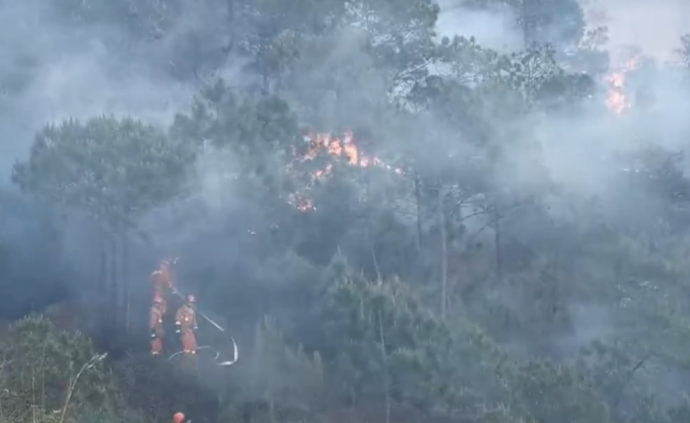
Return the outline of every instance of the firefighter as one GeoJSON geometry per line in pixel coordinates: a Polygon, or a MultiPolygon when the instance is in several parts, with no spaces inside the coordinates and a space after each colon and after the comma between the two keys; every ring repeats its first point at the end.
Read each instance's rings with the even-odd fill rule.
{"type": "Polygon", "coordinates": [[[193,295],[188,295],[186,303],[180,307],[176,314],[176,332],[180,337],[181,342],[184,354],[196,354],[197,347],[196,338],[197,324],[195,308],[194,309],[195,299],[193,295]]]}
{"type": "Polygon", "coordinates": [[[185,415],[182,412],[178,412],[173,415],[172,423],[183,423],[187,420],[186,419],[185,415]]]}
{"type": "Polygon", "coordinates": [[[171,264],[169,260],[162,260],[159,264],[159,269],[155,271],[151,274],[151,280],[153,287],[153,296],[160,296],[164,300],[167,295],[174,290],[172,277],[171,264]]]}
{"type": "Polygon", "coordinates": [[[151,355],[158,355],[162,352],[163,348],[164,329],[163,324],[163,317],[166,311],[166,306],[162,296],[156,295],[150,311],[150,317],[149,324],[151,339],[151,355]]]}

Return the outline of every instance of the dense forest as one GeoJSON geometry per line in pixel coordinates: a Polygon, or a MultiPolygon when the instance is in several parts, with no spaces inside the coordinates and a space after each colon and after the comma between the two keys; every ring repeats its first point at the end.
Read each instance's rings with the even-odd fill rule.
{"type": "Polygon", "coordinates": [[[0,125],[2,140],[0,199],[0,311],[0,423],[168,422],[180,410],[196,423],[445,423],[678,423],[690,420],[690,237],[690,186],[684,152],[690,145],[690,36],[680,39],[673,60],[666,64],[634,48],[620,61],[607,50],[607,28],[590,25],[578,0],[372,0],[64,0],[57,2],[27,0],[0,5],[4,62],[0,69],[0,125]],[[198,298],[198,307],[226,330],[200,320],[198,367],[149,355],[147,316],[151,300],[149,276],[163,258],[176,258],[177,288],[198,298]],[[440,35],[437,22],[447,7],[464,16],[463,23],[493,15],[508,16],[510,46],[484,45],[478,37],[440,35]],[[229,353],[231,336],[240,348],[239,362],[223,368],[206,351],[229,353]]]}

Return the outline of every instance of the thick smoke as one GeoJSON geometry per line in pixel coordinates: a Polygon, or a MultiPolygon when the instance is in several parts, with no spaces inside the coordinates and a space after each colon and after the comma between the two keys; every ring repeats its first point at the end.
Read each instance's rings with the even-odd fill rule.
{"type": "Polygon", "coordinates": [[[517,27],[515,14],[508,7],[496,7],[489,11],[473,10],[464,6],[462,1],[445,0],[438,3],[442,9],[437,24],[438,35],[449,37],[457,36],[474,37],[480,45],[501,52],[514,52],[520,50],[524,45],[522,35],[517,27]]]}
{"type": "MultiPolygon", "coordinates": [[[[162,127],[171,123],[174,114],[187,109],[206,72],[202,66],[197,72],[198,78],[182,80],[177,77],[175,64],[182,55],[191,54],[198,48],[194,43],[194,39],[213,29],[211,15],[218,22],[223,16],[198,6],[182,12],[186,18],[178,23],[161,38],[151,38],[149,43],[138,40],[124,28],[111,25],[71,25],[62,8],[39,1],[28,1],[20,3],[1,3],[0,11],[2,58],[0,68],[0,107],[2,111],[0,126],[3,141],[0,159],[0,187],[6,197],[0,209],[1,215],[0,238],[3,247],[12,252],[4,265],[3,281],[10,285],[4,290],[13,309],[36,309],[56,299],[54,287],[62,286],[77,294],[85,287],[94,285],[88,282],[97,274],[96,239],[82,216],[65,216],[62,220],[62,234],[49,243],[46,230],[50,225],[46,207],[19,196],[9,182],[14,161],[25,159],[35,134],[43,125],[72,117],[84,119],[98,115],[132,116],[162,127]],[[41,280],[54,279],[48,289],[41,280]]],[[[143,282],[157,258],[147,256],[142,262],[133,264],[143,282]]],[[[237,63],[219,69],[232,80],[237,63]]],[[[219,51],[224,40],[217,40],[218,44],[213,46],[219,51]]],[[[16,317],[18,310],[10,310],[10,314],[16,317]]],[[[151,251],[151,246],[140,247],[151,251]]],[[[149,288],[141,283],[142,290],[149,288]]]]}
{"type": "MultiPolygon", "coordinates": [[[[34,132],[46,123],[70,117],[85,118],[98,114],[129,115],[162,126],[171,123],[174,113],[187,110],[196,91],[212,70],[226,77],[234,86],[255,78],[244,70],[244,64],[226,53],[230,40],[210,36],[226,17],[208,1],[205,8],[188,1],[166,25],[165,35],[159,39],[154,32],[147,42],[137,41],[122,28],[110,26],[72,27],[55,16],[55,9],[42,1],[0,2],[0,80],[9,81],[0,91],[0,134],[3,139],[0,171],[6,183],[14,161],[26,157],[34,132]],[[192,69],[184,68],[192,55],[208,57],[211,51],[215,60],[192,69]]],[[[652,217],[654,199],[638,193],[628,193],[620,177],[624,170],[615,158],[650,143],[686,151],[690,106],[686,76],[664,65],[674,60],[680,37],[690,26],[690,4],[679,1],[592,0],[583,5],[590,28],[607,25],[609,38],[604,47],[610,55],[612,72],[641,54],[653,61],[629,83],[647,89],[630,112],[621,116],[606,110],[607,82],[599,75],[602,89],[576,114],[529,117],[505,137],[509,152],[492,177],[512,189],[543,189],[544,172],[559,188],[559,196],[544,213],[551,218],[573,222],[594,217],[588,206],[596,199],[605,218],[644,222],[652,217]]],[[[142,226],[147,234],[137,237],[130,277],[143,280],[138,294],[148,290],[145,279],[159,255],[184,254],[181,268],[189,272],[222,262],[216,269],[241,275],[252,274],[268,281],[281,279],[279,273],[243,259],[243,253],[255,240],[253,233],[271,227],[271,217],[245,207],[240,189],[234,190],[231,183],[235,159],[209,152],[198,161],[194,178],[203,187],[188,202],[169,205],[148,215],[142,226]],[[239,232],[237,222],[245,222],[247,229],[239,232]],[[160,240],[159,245],[150,244],[150,237],[160,240]],[[182,230],[177,223],[188,222],[182,230]]],[[[87,279],[95,273],[91,242],[78,219],[64,226],[63,243],[50,252],[35,247],[43,245],[36,215],[5,207],[0,212],[13,216],[0,226],[0,245],[12,245],[24,259],[11,266],[27,266],[33,253],[46,273],[59,274],[62,279],[87,279]]],[[[293,82],[307,98],[309,90],[335,66],[353,66],[353,85],[332,104],[320,98],[319,111],[332,107],[332,118],[321,124],[370,124],[378,119],[359,107],[357,94],[364,92],[382,96],[385,91],[371,65],[357,54],[357,37],[349,32],[342,34],[338,47],[327,52],[322,62],[298,74],[293,82]]],[[[442,2],[437,35],[475,37],[479,44],[506,54],[523,49],[523,35],[508,7],[481,12],[449,0],[442,2]]],[[[612,316],[599,304],[584,301],[565,305],[575,329],[557,338],[554,354],[569,356],[593,340],[612,336],[612,316]]],[[[540,229],[545,220],[516,215],[509,221],[514,237],[527,247],[544,242],[540,229]]],[[[494,234],[486,226],[486,216],[466,223],[472,230],[483,231],[478,238],[485,246],[484,255],[491,255],[494,234]]],[[[509,306],[523,312],[533,305],[511,292],[491,292],[509,306]]],[[[416,133],[444,132],[433,115],[416,133]]],[[[40,298],[43,292],[18,292],[35,286],[13,289],[17,299],[30,294],[40,298]]],[[[203,294],[203,282],[186,286],[203,294]]],[[[309,111],[299,111],[308,119],[309,111]]]]}
{"type": "Polygon", "coordinates": [[[38,1],[28,1],[20,3],[3,3],[0,7],[0,22],[2,26],[2,63],[0,72],[4,85],[0,91],[3,113],[0,128],[4,140],[0,168],[5,179],[13,162],[26,154],[35,131],[48,122],[56,122],[71,117],[82,119],[101,114],[130,115],[155,124],[168,125],[174,114],[189,107],[194,94],[211,69],[233,81],[242,63],[233,60],[224,49],[228,44],[228,39],[209,36],[226,17],[216,3],[206,2],[196,5],[186,2],[164,29],[152,24],[145,39],[129,33],[125,27],[109,24],[71,25],[60,6],[38,1]],[[197,79],[181,79],[176,76],[190,73],[190,69],[182,69],[183,64],[194,63],[190,56],[211,56],[211,50],[216,62],[199,64],[194,70],[197,79]],[[164,36],[155,32],[166,30],[164,36]]]}
{"type": "MultiPolygon", "coordinates": [[[[519,188],[536,184],[547,175],[558,187],[559,192],[548,205],[548,215],[559,222],[583,223],[599,221],[604,224],[646,225],[658,215],[658,198],[648,192],[631,191],[624,175],[643,171],[618,160],[621,156],[651,145],[688,152],[687,136],[689,128],[686,117],[690,107],[687,74],[668,64],[677,61],[681,37],[690,27],[688,5],[683,2],[666,2],[601,0],[583,3],[589,29],[606,25],[609,37],[603,48],[610,54],[610,72],[597,77],[602,89],[576,114],[542,116],[525,121],[512,138],[509,159],[496,176],[507,185],[519,188]],[[623,114],[612,113],[604,106],[610,84],[605,78],[622,69],[632,60],[636,61],[636,70],[625,75],[625,93],[634,105],[623,114]]],[[[593,341],[613,342],[616,338],[615,314],[609,305],[591,298],[564,305],[573,328],[557,335],[545,351],[556,356],[574,357],[593,341]]],[[[511,16],[505,13],[477,13],[449,4],[442,11],[438,30],[443,35],[475,36],[482,44],[499,50],[512,51],[522,47],[522,35],[511,23],[511,16]]],[[[521,216],[517,213],[505,223],[510,226],[510,234],[526,246],[538,247],[544,241],[542,229],[550,224],[548,219],[521,216]]],[[[519,286],[490,294],[519,313],[528,313],[536,304],[533,299],[522,299],[519,286]]],[[[653,377],[650,372],[643,376],[645,383],[665,392],[679,388],[675,370],[658,369],[653,377]]],[[[571,241],[565,238],[553,244],[554,255],[564,254],[567,262],[571,241]]],[[[515,352],[534,351],[534,344],[510,344],[515,352]]],[[[492,236],[485,236],[485,240],[490,246],[492,236]]],[[[678,396],[668,396],[668,400],[677,400],[678,396]]],[[[486,254],[492,254],[493,247],[489,247],[486,254]]],[[[688,169],[686,160],[681,167],[688,169]]],[[[615,283],[613,275],[609,283],[615,283]]]]}
{"type": "Polygon", "coordinates": [[[588,21],[592,26],[607,26],[609,30],[609,41],[606,46],[618,60],[628,60],[631,52],[639,51],[660,61],[672,61],[676,59],[674,51],[680,47],[680,38],[685,34],[690,23],[689,7],[688,3],[681,1],[654,2],[645,0],[625,1],[621,0],[589,0],[583,2],[583,7],[587,13],[588,21]]]}

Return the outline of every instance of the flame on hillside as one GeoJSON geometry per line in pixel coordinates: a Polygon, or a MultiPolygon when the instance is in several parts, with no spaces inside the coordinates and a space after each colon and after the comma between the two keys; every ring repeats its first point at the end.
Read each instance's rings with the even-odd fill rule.
{"type": "MultiPolygon", "coordinates": [[[[398,174],[402,174],[402,170],[389,165],[377,157],[364,155],[358,147],[352,132],[348,130],[340,138],[330,133],[310,133],[304,137],[304,142],[310,144],[307,153],[300,157],[293,148],[296,164],[316,159],[320,154],[326,153],[335,158],[342,158],[349,166],[364,167],[376,167],[392,171],[398,174]]],[[[288,198],[288,202],[297,209],[305,212],[316,210],[309,192],[311,187],[307,187],[300,192],[291,194],[288,198]]],[[[333,164],[326,164],[324,168],[313,171],[310,175],[312,184],[318,180],[324,179],[330,176],[333,170],[333,164]]]]}
{"type": "Polygon", "coordinates": [[[632,107],[632,100],[626,92],[626,74],[636,69],[639,65],[639,58],[634,58],[625,63],[621,70],[612,73],[606,78],[609,85],[609,90],[606,101],[606,104],[609,109],[618,114],[621,114],[632,107]]]}

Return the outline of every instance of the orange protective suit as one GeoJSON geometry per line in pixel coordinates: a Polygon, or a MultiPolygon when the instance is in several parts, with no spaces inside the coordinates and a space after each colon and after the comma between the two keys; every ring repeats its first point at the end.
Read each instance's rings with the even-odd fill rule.
{"type": "Polygon", "coordinates": [[[149,322],[149,326],[151,334],[151,352],[153,355],[157,355],[161,353],[163,349],[164,330],[163,323],[163,317],[165,313],[165,305],[161,297],[156,297],[150,311],[149,322]]]}
{"type": "Polygon", "coordinates": [[[153,295],[165,298],[169,292],[173,290],[173,281],[172,272],[170,268],[170,262],[166,260],[162,260],[159,266],[159,269],[155,271],[151,274],[151,280],[153,288],[153,295]]]}
{"type": "Polygon", "coordinates": [[[187,354],[195,354],[197,349],[196,334],[197,326],[196,313],[193,307],[194,299],[190,296],[187,303],[180,307],[176,314],[176,328],[181,340],[183,352],[187,354]]]}

